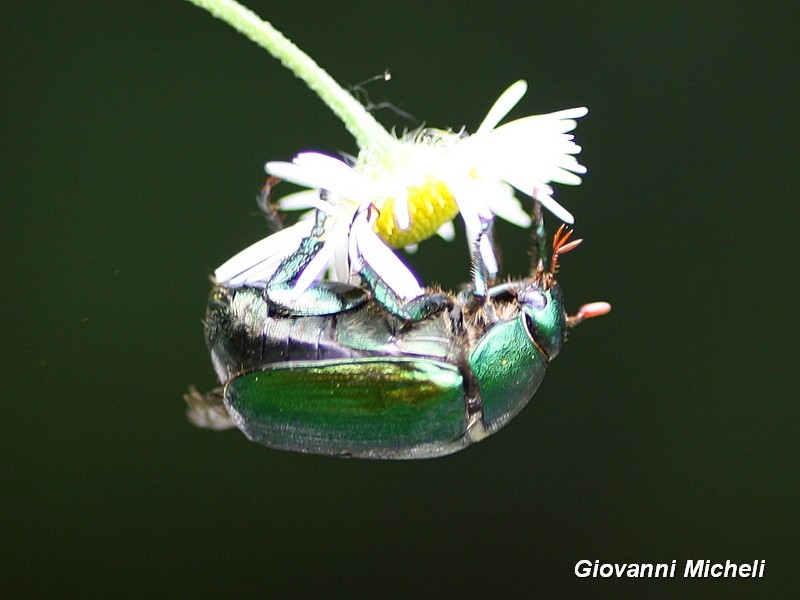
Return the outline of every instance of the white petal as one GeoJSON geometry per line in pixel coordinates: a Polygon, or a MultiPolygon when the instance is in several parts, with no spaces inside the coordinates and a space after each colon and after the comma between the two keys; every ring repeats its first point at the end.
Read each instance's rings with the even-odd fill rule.
{"type": "Polygon", "coordinates": [[[400,197],[395,199],[394,208],[394,215],[396,224],[400,230],[405,231],[410,228],[410,219],[408,199],[407,197],[400,197]]]}
{"type": "Polygon", "coordinates": [[[338,195],[356,200],[360,200],[363,193],[363,181],[359,175],[343,161],[328,155],[316,153],[302,153],[295,158],[292,163],[282,162],[268,162],[265,167],[267,173],[296,184],[308,187],[326,190],[338,195]]]}
{"type": "Polygon", "coordinates": [[[489,237],[484,236],[481,240],[479,250],[483,261],[490,278],[494,278],[498,271],[498,263],[489,237]]]}
{"type": "Polygon", "coordinates": [[[351,260],[355,268],[361,269],[358,261],[362,260],[376,271],[386,285],[392,289],[400,298],[411,299],[421,295],[424,291],[410,270],[403,262],[374,232],[370,223],[365,216],[359,215],[353,225],[351,232],[352,249],[356,252],[351,253],[351,260]]]}
{"type": "Polygon", "coordinates": [[[304,175],[303,170],[293,163],[282,161],[271,161],[266,163],[265,170],[269,175],[279,177],[280,179],[308,187],[320,187],[314,182],[308,182],[304,175]]]}
{"type": "Polygon", "coordinates": [[[408,196],[408,189],[407,182],[403,182],[403,185],[393,185],[390,190],[388,196],[394,199],[394,220],[400,230],[404,231],[409,229],[410,225],[409,203],[408,196]]]}
{"type": "Polygon", "coordinates": [[[574,119],[583,116],[588,112],[586,108],[580,107],[549,114],[532,116],[521,118],[502,125],[490,133],[488,137],[493,141],[493,145],[499,149],[509,144],[523,151],[532,144],[540,148],[545,147],[552,152],[568,154],[577,154],[581,149],[574,141],[574,135],[568,133],[578,125],[574,119]]]}
{"type": "Polygon", "coordinates": [[[260,283],[265,284],[267,280],[263,279],[263,273],[271,267],[273,272],[279,263],[297,249],[303,238],[308,236],[313,225],[313,221],[302,221],[294,225],[286,228],[263,239],[240,252],[227,261],[216,270],[214,275],[217,282],[230,287],[235,287],[248,284],[256,285],[260,283]]]}
{"type": "Polygon", "coordinates": [[[580,147],[574,141],[574,137],[566,132],[574,128],[576,123],[568,117],[576,118],[586,114],[586,109],[581,107],[550,114],[519,119],[501,126],[489,133],[474,151],[480,153],[481,163],[487,172],[505,181],[526,194],[536,193],[545,207],[559,218],[569,223],[573,222],[573,216],[552,198],[553,190],[545,184],[552,182],[574,185],[581,183],[579,175],[586,172],[586,168],[578,162],[574,155],[580,152],[580,147]]]}
{"type": "Polygon", "coordinates": [[[340,282],[349,283],[352,278],[352,274],[350,264],[348,244],[348,236],[349,230],[346,228],[336,228],[330,233],[331,239],[330,243],[333,249],[333,279],[340,282]]]}
{"type": "Polygon", "coordinates": [[[573,130],[577,125],[575,119],[581,118],[588,114],[588,108],[584,107],[573,108],[540,115],[533,115],[514,120],[497,128],[498,131],[510,128],[515,128],[520,127],[545,129],[561,133],[566,133],[573,130]]]}
{"type": "Polygon", "coordinates": [[[304,198],[296,199],[292,196],[297,196],[304,193],[293,194],[287,197],[289,199],[285,207],[283,201],[279,202],[279,208],[282,210],[300,210],[310,208],[311,210],[299,218],[306,218],[309,214],[313,215],[318,210],[322,212],[327,216],[335,215],[336,211],[336,207],[332,201],[322,199],[318,191],[314,190],[306,193],[304,198]]]}
{"type": "Polygon", "coordinates": [[[437,234],[442,238],[447,241],[452,241],[455,237],[455,229],[452,221],[447,221],[437,230],[437,234]]]}
{"type": "Polygon", "coordinates": [[[514,194],[513,187],[503,182],[498,182],[491,180],[481,180],[486,182],[483,186],[483,190],[479,192],[488,204],[489,208],[494,215],[522,228],[526,228],[530,226],[531,222],[531,217],[521,204],[514,194]]]}
{"type": "Polygon", "coordinates": [[[357,173],[342,159],[325,154],[312,152],[305,152],[299,154],[293,159],[293,163],[304,169],[321,173],[324,173],[327,178],[334,179],[341,179],[348,181],[358,177],[357,173]]]}
{"type": "Polygon", "coordinates": [[[515,199],[515,204],[494,205],[493,211],[495,215],[512,224],[522,228],[528,228],[531,224],[531,218],[519,202],[519,201],[515,199]]]}
{"type": "MultiPolygon", "coordinates": [[[[471,256],[474,250],[475,245],[482,231],[482,222],[489,221],[493,218],[491,212],[487,211],[487,215],[481,216],[478,211],[474,203],[465,202],[463,206],[459,204],[463,221],[464,221],[468,245],[471,256]]],[[[480,253],[486,267],[494,277],[498,270],[497,261],[491,244],[488,238],[484,236],[477,251],[480,253]]],[[[460,195],[462,199],[469,194],[462,192],[460,195]]]]}
{"type": "Polygon", "coordinates": [[[245,286],[265,288],[274,275],[280,265],[286,257],[276,255],[268,259],[226,282],[225,286],[229,288],[235,288],[245,286]]]}
{"type": "Polygon", "coordinates": [[[467,228],[473,228],[476,232],[480,230],[481,219],[490,220],[494,217],[484,194],[485,190],[485,180],[479,179],[472,179],[466,180],[462,178],[448,181],[448,187],[458,207],[467,228]]]}
{"type": "Polygon", "coordinates": [[[306,210],[312,208],[318,208],[317,202],[319,199],[319,192],[315,190],[304,190],[299,192],[294,193],[284,196],[278,200],[277,204],[280,210],[292,211],[293,210],[306,210]]]}
{"type": "Polygon", "coordinates": [[[552,198],[552,192],[548,194],[542,191],[534,192],[536,198],[541,202],[542,206],[551,212],[555,216],[564,222],[570,224],[574,223],[574,219],[573,215],[552,198]]]}
{"type": "Polygon", "coordinates": [[[501,95],[489,111],[475,134],[485,133],[494,129],[500,122],[518,103],[525,94],[527,90],[527,83],[523,80],[519,80],[513,84],[506,90],[501,95]]]}
{"type": "Polygon", "coordinates": [[[291,298],[296,301],[308,288],[313,282],[317,280],[327,267],[331,258],[331,249],[330,244],[326,243],[303,270],[299,277],[292,291],[291,298]]]}

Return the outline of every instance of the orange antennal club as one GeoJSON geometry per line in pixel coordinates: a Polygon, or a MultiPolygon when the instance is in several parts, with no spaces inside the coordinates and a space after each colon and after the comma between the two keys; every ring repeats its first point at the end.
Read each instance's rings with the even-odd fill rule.
{"type": "Polygon", "coordinates": [[[583,241],[583,239],[569,240],[573,234],[574,230],[568,229],[562,224],[554,236],[553,245],[553,250],[549,274],[553,278],[557,269],[558,261],[558,257],[578,247],[583,241]]]}

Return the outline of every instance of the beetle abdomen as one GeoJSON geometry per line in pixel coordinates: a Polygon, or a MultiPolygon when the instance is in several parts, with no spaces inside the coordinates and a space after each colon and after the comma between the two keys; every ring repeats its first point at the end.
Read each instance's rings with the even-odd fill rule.
{"type": "Polygon", "coordinates": [[[218,287],[212,292],[206,322],[206,339],[219,380],[223,384],[237,372],[267,364],[294,361],[360,357],[363,353],[336,342],[336,316],[311,316],[295,317],[276,314],[263,297],[263,290],[245,287],[236,289],[218,287]]]}

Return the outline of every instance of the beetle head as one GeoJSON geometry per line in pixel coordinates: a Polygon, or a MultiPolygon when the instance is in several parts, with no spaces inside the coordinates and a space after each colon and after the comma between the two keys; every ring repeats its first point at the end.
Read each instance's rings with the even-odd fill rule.
{"type": "Polygon", "coordinates": [[[521,312],[524,318],[523,322],[527,333],[533,342],[542,352],[548,361],[553,359],[560,351],[566,337],[567,325],[567,317],[563,302],[561,288],[555,283],[546,288],[542,288],[537,282],[518,292],[517,299],[521,312]]]}
{"type": "Polygon", "coordinates": [[[582,239],[571,240],[573,232],[562,225],[556,233],[553,240],[552,253],[549,268],[544,267],[543,261],[539,260],[535,267],[531,283],[517,294],[517,301],[524,316],[526,329],[531,338],[551,361],[560,352],[566,337],[567,328],[575,326],[584,319],[607,314],[612,307],[606,302],[596,302],[582,306],[575,316],[566,316],[561,289],[555,278],[559,264],[559,257],[576,248],[582,243],[582,239]]]}
{"type": "Polygon", "coordinates": [[[570,241],[571,232],[562,227],[555,236],[550,264],[547,270],[539,260],[530,277],[492,287],[487,291],[490,300],[487,304],[490,324],[479,339],[469,356],[469,364],[481,395],[484,428],[489,433],[496,431],[521,410],[533,395],[544,377],[548,365],[559,353],[566,338],[568,328],[585,318],[604,314],[611,308],[606,302],[584,306],[575,317],[568,317],[565,310],[561,289],[555,278],[559,256],[577,247],[582,240],[570,241]]]}

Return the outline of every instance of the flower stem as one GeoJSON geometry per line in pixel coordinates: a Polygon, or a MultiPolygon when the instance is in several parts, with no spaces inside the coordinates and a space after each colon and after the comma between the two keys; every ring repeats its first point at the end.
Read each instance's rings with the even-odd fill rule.
{"type": "Polygon", "coordinates": [[[265,49],[307,85],[336,115],[355,139],[360,150],[381,155],[393,144],[394,139],[356,99],[338,83],[310,57],[270,24],[245,7],[233,0],[188,0],[229,25],[265,49]]]}

